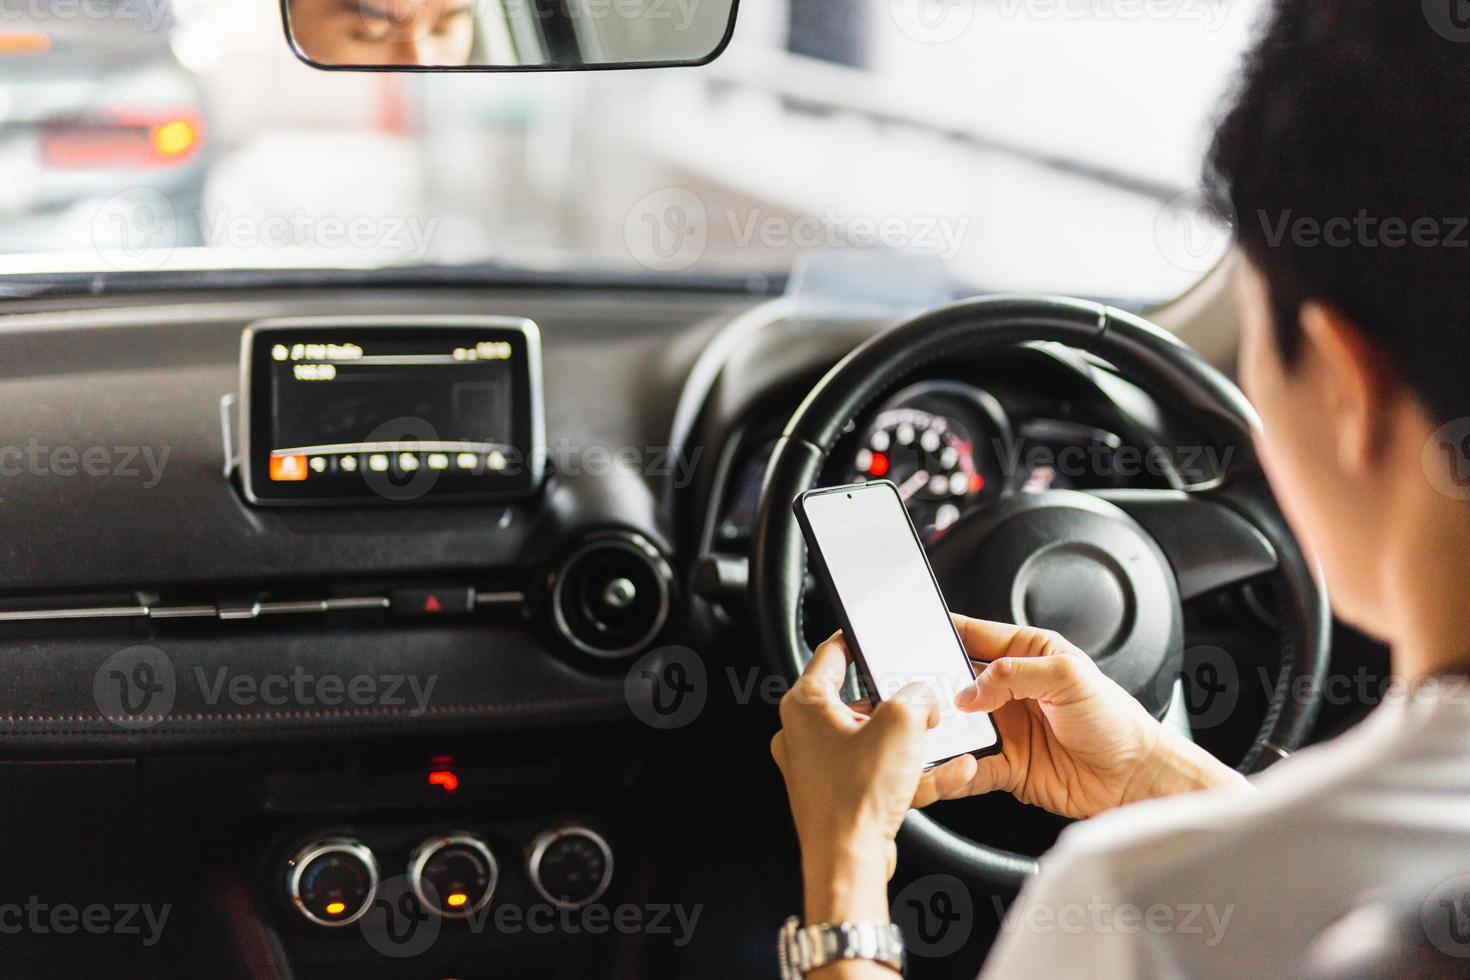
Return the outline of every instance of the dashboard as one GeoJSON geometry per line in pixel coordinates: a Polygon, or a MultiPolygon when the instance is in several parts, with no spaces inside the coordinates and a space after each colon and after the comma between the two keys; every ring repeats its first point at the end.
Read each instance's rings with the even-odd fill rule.
{"type": "MultiPolygon", "coordinates": [[[[746,596],[751,540],[769,448],[804,395],[835,362],[903,315],[804,310],[758,289],[527,284],[474,287],[233,288],[9,301],[0,320],[0,666],[7,695],[0,728],[0,786],[33,802],[0,852],[13,879],[86,890],[94,880],[143,881],[177,901],[181,917],[224,906],[259,934],[239,941],[290,963],[283,976],[348,977],[394,961],[364,928],[346,929],[391,886],[445,899],[433,909],[442,975],[472,975],[486,961],[526,977],[597,971],[614,951],[640,975],[729,975],[727,943],[621,945],[618,936],[480,934],[455,923],[461,911],[508,904],[569,910],[646,896],[653,883],[688,895],[712,879],[795,890],[785,805],[767,753],[775,702],[753,705],[761,663],[746,596]],[[695,708],[680,714],[649,677],[700,693],[695,708]],[[700,862],[711,834],[726,842],[737,868],[700,862]],[[200,896],[199,867],[228,883],[227,896],[200,896]],[[59,835],[70,827],[64,848],[24,846],[59,835]],[[149,827],[146,841],[122,840],[129,827],[149,827]]],[[[892,479],[926,537],[1005,498],[1063,487],[1182,487],[1198,481],[1188,462],[1155,450],[1195,442],[1164,408],[1105,364],[1070,350],[1040,344],[978,359],[957,358],[899,382],[848,426],[827,459],[823,483],[892,479]]],[[[770,931],[742,901],[716,928],[770,931]]],[[[158,951],[175,963],[209,924],[198,922],[158,951]]],[[[1221,614],[1265,629],[1269,611],[1246,603],[1221,614]]],[[[39,961],[51,969],[68,951],[46,946],[39,961]]]]}
{"type": "MultiPolygon", "coordinates": [[[[741,605],[750,539],[768,447],[807,388],[853,346],[893,319],[801,314],[744,294],[449,292],[427,308],[420,292],[385,290],[366,298],[307,292],[241,299],[236,293],[171,303],[139,295],[89,309],[50,309],[41,301],[13,310],[0,333],[0,443],[5,449],[0,630],[52,670],[12,670],[13,709],[0,720],[0,756],[228,750],[378,734],[633,720],[623,679],[632,660],[668,644],[699,645],[702,624],[741,605]],[[403,662],[441,679],[434,704],[226,704],[189,678],[246,655],[255,674],[329,669],[374,675],[403,662]],[[150,668],[176,677],[168,710],[134,719],[117,708],[128,700],[75,682],[135,645],[158,651],[150,668]]],[[[893,479],[924,534],[937,537],[960,516],[1007,497],[1056,487],[1183,486],[1188,477],[1149,452],[1171,424],[1159,407],[1107,367],[1074,352],[1040,345],[906,379],[844,432],[828,461],[824,483],[893,479]]]]}

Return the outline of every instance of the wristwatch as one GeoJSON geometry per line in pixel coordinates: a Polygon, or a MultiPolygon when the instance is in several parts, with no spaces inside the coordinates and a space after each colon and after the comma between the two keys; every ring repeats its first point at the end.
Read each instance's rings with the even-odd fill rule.
{"type": "Polygon", "coordinates": [[[874,961],[903,975],[905,960],[902,932],[897,925],[890,923],[859,922],[821,923],[803,927],[796,916],[787,919],[780,932],[778,949],[782,980],[801,980],[809,971],[843,960],[862,959],[874,961]]]}

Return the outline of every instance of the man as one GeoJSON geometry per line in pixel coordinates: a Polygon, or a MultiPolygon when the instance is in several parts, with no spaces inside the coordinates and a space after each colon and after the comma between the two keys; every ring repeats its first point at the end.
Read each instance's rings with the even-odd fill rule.
{"type": "MultiPolygon", "coordinates": [[[[772,751],[785,777],[802,852],[806,923],[887,921],[886,883],[894,868],[895,834],[908,806],[999,789],[1068,817],[1097,817],[1069,828],[1020,896],[986,966],[986,976],[1148,976],[1271,977],[1338,974],[1349,963],[1446,965],[1461,976],[1469,971],[1470,823],[1470,509],[1470,287],[1470,125],[1470,48],[1413,2],[1280,0],[1212,147],[1207,180],[1233,213],[1243,257],[1235,297],[1242,329],[1239,378],[1264,422],[1258,446],[1283,511],[1320,561],[1338,615],[1390,642],[1397,691],[1357,730],[1289,758],[1250,782],[1156,722],[1061,636],[960,618],[961,634],[974,659],[989,663],[957,702],[962,709],[993,711],[1005,752],[979,761],[966,756],[920,776],[920,741],[935,708],[911,693],[862,716],[836,699],[845,653],[840,636],[825,642],[785,703],[772,751]],[[1092,918],[1082,930],[1027,930],[1035,910],[1055,916],[1079,904],[1086,908],[1195,910],[1215,928],[1163,930],[1092,918]]],[[[893,977],[875,961],[852,959],[812,972],[820,980],[893,977]]]]}
{"type": "Polygon", "coordinates": [[[292,36],[303,53],[315,63],[330,66],[358,65],[377,66],[463,66],[469,63],[475,40],[474,9],[470,0],[292,0],[289,12],[292,36]]]}

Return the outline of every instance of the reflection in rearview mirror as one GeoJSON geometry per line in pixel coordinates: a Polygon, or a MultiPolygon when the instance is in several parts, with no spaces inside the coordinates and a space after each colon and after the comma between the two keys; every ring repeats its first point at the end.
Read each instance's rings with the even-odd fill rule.
{"type": "Polygon", "coordinates": [[[733,31],[737,0],[281,0],[286,33],[299,57],[316,66],[331,68],[421,68],[501,70],[551,70],[703,64],[718,56],[733,31]]]}

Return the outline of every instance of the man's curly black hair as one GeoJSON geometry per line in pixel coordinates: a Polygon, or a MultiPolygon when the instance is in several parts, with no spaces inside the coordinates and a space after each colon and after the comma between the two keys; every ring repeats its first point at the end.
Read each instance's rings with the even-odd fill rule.
{"type": "Polygon", "coordinates": [[[1455,30],[1449,9],[1461,0],[1277,0],[1246,63],[1207,158],[1204,178],[1218,208],[1229,213],[1245,256],[1263,275],[1270,291],[1278,345],[1289,364],[1301,345],[1298,310],[1309,299],[1331,305],[1355,323],[1438,422],[1470,415],[1470,98],[1470,30],[1455,30]]]}

